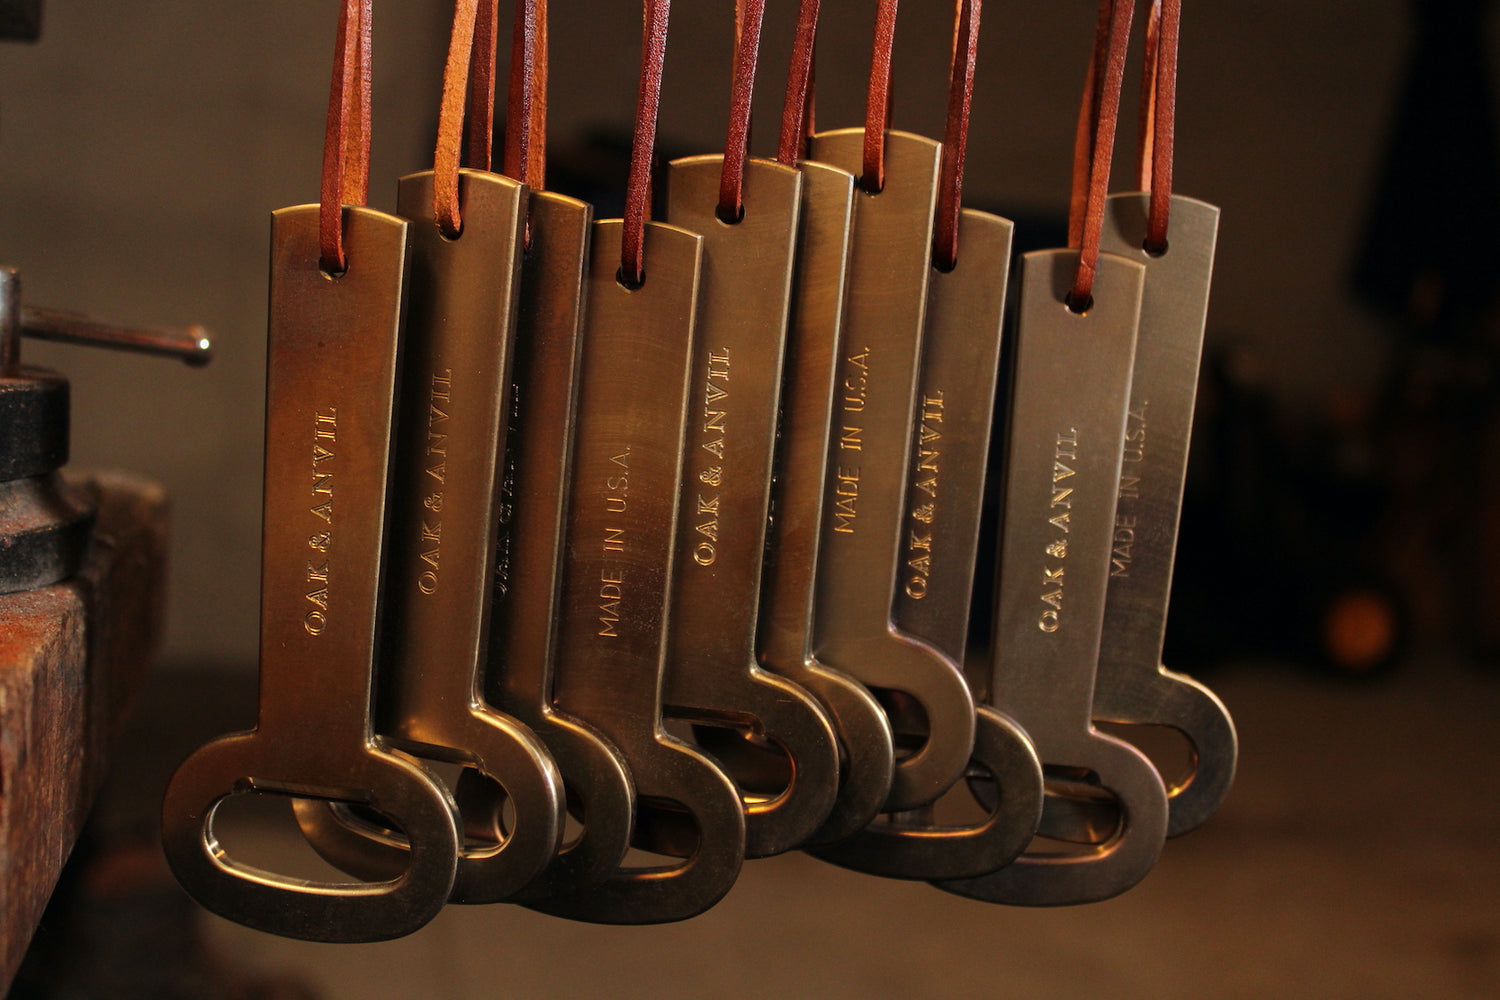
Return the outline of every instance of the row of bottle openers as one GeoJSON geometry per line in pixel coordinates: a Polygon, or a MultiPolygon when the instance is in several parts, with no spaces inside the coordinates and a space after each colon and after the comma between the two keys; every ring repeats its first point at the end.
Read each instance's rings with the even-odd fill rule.
{"type": "MultiPolygon", "coordinates": [[[[1170,195],[1170,239],[1151,245],[1152,192],[1096,197],[1097,249],[1086,299],[1076,294],[1089,245],[1011,256],[1012,223],[968,208],[935,256],[961,136],[938,141],[880,126],[816,132],[789,162],[710,154],[667,164],[663,221],[593,220],[590,205],[547,190],[525,161],[515,175],[448,165],[402,178],[395,216],[341,198],[295,207],[273,214],[267,398],[259,724],[201,747],[172,778],[163,808],[165,852],[180,882],[209,909],[257,928],[316,941],[380,940],[418,929],[446,903],[506,902],[604,924],[674,921],[701,913],[729,892],[745,860],[801,849],[836,865],[993,902],[1045,906],[1108,899],[1142,880],[1168,838],[1200,826],[1226,794],[1237,744],[1230,716],[1211,691],[1159,662],[1219,213],[1206,203],[1170,195]],[[214,832],[215,811],[231,795],[287,795],[303,835],[344,877],[327,881],[268,871],[236,858],[214,832]],[[998,510],[991,641],[968,643],[987,488],[998,510]],[[1162,770],[1130,741],[1165,726],[1181,732],[1191,752],[1162,770]],[[734,205],[725,211],[726,164],[744,168],[734,205]],[[443,217],[443,184],[455,176],[457,216],[443,217]],[[871,137],[884,179],[870,181],[871,137]]],[[[349,2],[341,28],[329,148],[347,149],[348,82],[368,70],[368,6],[349,2]]],[[[959,7],[977,30],[977,1],[959,7]]]]}

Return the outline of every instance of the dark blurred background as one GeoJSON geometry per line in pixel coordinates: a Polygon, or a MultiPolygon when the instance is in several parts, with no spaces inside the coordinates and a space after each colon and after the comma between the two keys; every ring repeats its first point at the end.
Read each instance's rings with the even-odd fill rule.
{"type": "MultiPolygon", "coordinates": [[[[1490,996],[1500,977],[1496,865],[1482,838],[1497,816],[1485,769],[1499,763],[1493,723],[1500,635],[1500,449],[1494,381],[1499,204],[1494,115],[1497,27],[1486,0],[1267,0],[1186,5],[1182,38],[1175,190],[1223,208],[1198,427],[1166,659],[1218,687],[1242,726],[1241,783],[1210,827],[1166,849],[1160,872],[1122,900],[1069,912],[1002,911],[940,897],[921,886],[872,882],[799,858],[756,864],[719,911],[678,929],[603,931],[501,908],[452,912],[407,942],[351,949],[286,944],[203,917],[166,889],[159,927],[94,905],[104,982],[61,996],[199,996],[157,983],[140,966],[190,921],[225,961],[200,976],[232,996],[1037,995],[1107,988],[1116,996],[1490,996]],[[229,991],[230,969],[289,969],[287,981],[229,991]]],[[[267,239],[270,210],[316,199],[336,3],[299,0],[240,2],[49,0],[40,41],[0,46],[0,258],[21,270],[28,301],[139,323],[202,322],[216,333],[217,360],[207,369],[28,342],[26,360],[63,370],[74,384],[73,464],[130,468],[163,481],[174,503],[170,618],[161,669],[137,713],[135,756],[105,796],[104,845],[148,838],[164,772],[198,740],[253,719],[267,239]]],[[[984,8],[965,200],[1015,218],[1023,245],[1061,240],[1076,107],[1096,9],[1093,0],[993,1],[984,8]]],[[[638,2],[555,3],[549,123],[554,186],[594,194],[623,189],[620,144],[632,121],[639,53],[638,2]]],[[[397,176],[430,166],[449,0],[386,0],[376,8],[373,204],[393,208],[397,176]]],[[[684,0],[673,9],[659,143],[669,155],[722,149],[734,4],[684,0]]],[[[905,3],[897,35],[895,126],[940,136],[951,35],[951,3],[905,3]]],[[[824,0],[816,108],[821,128],[861,124],[874,2],[824,0]]],[[[754,153],[773,153],[796,3],[770,0],[763,41],[754,153]]],[[[1132,188],[1133,115],[1125,115],[1113,189],[1132,188]]],[[[128,896],[140,886],[128,878],[104,886],[128,896]]]]}

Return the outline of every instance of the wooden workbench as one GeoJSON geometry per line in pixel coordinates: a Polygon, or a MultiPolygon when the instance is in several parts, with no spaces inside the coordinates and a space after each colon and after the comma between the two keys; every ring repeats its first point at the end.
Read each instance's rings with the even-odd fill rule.
{"type": "Polygon", "coordinates": [[[165,595],[166,501],[159,486],[135,477],[113,473],[92,475],[80,481],[97,491],[100,514],[81,574],[71,581],[38,590],[0,596],[0,918],[3,922],[3,946],[0,950],[0,994],[7,990],[90,808],[107,766],[110,746],[161,632],[165,595]]]}

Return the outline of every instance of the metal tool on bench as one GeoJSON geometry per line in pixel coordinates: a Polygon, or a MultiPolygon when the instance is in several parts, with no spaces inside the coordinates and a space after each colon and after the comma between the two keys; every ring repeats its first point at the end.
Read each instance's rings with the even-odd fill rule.
{"type": "Polygon", "coordinates": [[[1096,52],[1109,55],[1102,72],[1091,67],[1082,120],[1098,119],[1080,162],[1089,169],[1076,175],[1072,240],[1080,249],[1037,251],[1022,257],[1014,357],[994,637],[986,701],[1022,722],[1050,776],[1104,789],[1118,804],[1120,821],[1105,842],[1070,853],[1031,851],[987,876],[935,882],[942,889],[981,899],[1027,905],[1054,905],[1106,899],[1138,883],[1154,864],[1166,833],[1166,790],[1148,758],[1127,743],[1099,732],[1092,723],[1094,682],[1099,653],[1126,417],[1145,269],[1136,262],[1097,251],[1132,8],[1118,0],[1102,0],[1105,13],[1096,52]],[[1094,80],[1105,77],[1097,116],[1090,116],[1094,80]]]}
{"type": "Polygon", "coordinates": [[[163,848],[180,883],[208,909],[251,927],[312,941],[368,941],[397,937],[423,926],[448,901],[460,851],[458,807],[438,776],[373,733],[372,690],[380,606],[392,431],[407,269],[407,222],[364,207],[368,185],[370,0],[346,0],[340,14],[321,204],[285,208],[273,214],[268,358],[259,717],[255,730],[217,738],[191,755],[171,777],[162,806],[163,848]],[[213,830],[216,809],[226,797],[253,791],[364,804],[404,832],[411,846],[408,866],[399,877],[375,883],[314,882],[253,867],[228,853],[213,830]]]}
{"type": "Polygon", "coordinates": [[[70,428],[69,382],[58,372],[21,365],[21,337],[127,350],[179,358],[193,365],[205,365],[212,355],[208,334],[200,327],[173,328],[126,327],[105,323],[82,315],[23,305],[19,273],[12,268],[0,268],[0,426],[6,431],[0,439],[0,593],[24,591],[50,585],[73,575],[84,555],[94,517],[94,502],[85,490],[67,484],[57,471],[68,461],[70,428]]]}
{"type": "MultiPolygon", "coordinates": [[[[824,514],[824,482],[838,368],[839,336],[843,323],[854,188],[854,175],[831,165],[803,158],[810,116],[811,69],[820,0],[801,0],[777,159],[802,174],[802,197],[781,399],[781,413],[759,623],[758,649],[761,665],[813,693],[827,711],[839,742],[840,768],[838,791],[829,817],[807,840],[808,845],[838,841],[867,826],[889,795],[894,763],[891,726],[882,707],[862,684],[813,655],[813,616],[820,537],[824,514]]],[[[754,743],[735,737],[714,739],[714,730],[704,728],[698,736],[742,783],[748,771],[765,768],[764,788],[774,790],[786,787],[785,755],[759,752],[754,743]]]]}
{"type": "Polygon", "coordinates": [[[744,860],[745,817],[737,787],[707,756],[662,729],[661,698],[668,637],[666,632],[701,255],[701,237],[667,224],[648,222],[650,154],[653,147],[668,16],[668,0],[652,0],[646,6],[640,99],[624,219],[594,223],[589,267],[568,524],[568,559],[562,579],[558,656],[552,687],[557,707],[590,723],[612,741],[628,762],[637,797],[636,840],[649,844],[660,840],[647,824],[663,823],[673,831],[690,822],[697,834],[687,859],[675,865],[617,868],[601,883],[527,904],[546,913],[602,923],[650,923],[685,919],[706,910],[730,891],[744,860]]]}
{"type": "Polygon", "coordinates": [[[667,169],[667,222],[701,234],[703,253],[677,535],[668,660],[663,682],[664,713],[696,724],[726,728],[784,754],[790,779],[783,787],[761,793],[744,788],[747,857],[766,857],[799,847],[829,816],[838,788],[838,749],[832,726],[818,702],[797,684],[758,665],[755,645],[802,177],[795,167],[747,156],[751,99],[765,0],[746,0],[737,7],[732,107],[725,154],[674,160],[667,169]]]}
{"type": "MultiPolygon", "coordinates": [[[[480,87],[464,112],[471,64],[485,64],[478,76],[492,82],[495,0],[485,0],[484,45],[474,45],[480,0],[457,3],[444,83],[434,168],[401,178],[397,212],[410,221],[412,263],[394,466],[384,630],[380,656],[377,731],[414,756],[459,764],[500,786],[514,813],[509,829],[499,829],[488,806],[465,817],[466,842],[451,900],[463,903],[499,902],[513,897],[550,863],[562,843],[564,795],[561,774],[532,730],[484,701],[481,690],[488,653],[496,545],[503,502],[503,452],[510,411],[511,369],[527,190],[522,180],[459,164],[465,120],[488,153],[493,87],[480,87]]],[[[303,798],[295,803],[299,823],[315,848],[331,863],[362,878],[390,878],[405,868],[405,844],[370,843],[353,818],[342,818],[323,803],[303,798]]]]}
{"type": "Polygon", "coordinates": [[[959,666],[932,645],[900,631],[890,619],[905,529],[905,483],[910,454],[941,147],[935,141],[887,128],[890,53],[896,12],[896,0],[881,0],[865,127],[814,134],[809,157],[858,173],[846,317],[840,351],[840,383],[833,417],[815,619],[817,657],[861,681],[875,693],[896,692],[920,705],[928,721],[928,738],[917,751],[897,759],[887,811],[911,809],[935,800],[964,773],[974,741],[975,707],[959,666]]]}
{"type": "MultiPolygon", "coordinates": [[[[956,663],[964,662],[980,526],[980,514],[996,390],[1013,225],[1007,220],[975,210],[961,210],[961,183],[980,15],[980,0],[965,0],[959,6],[939,200],[928,284],[919,399],[907,484],[908,511],[894,611],[895,625],[943,651],[956,663]]],[[[972,876],[997,870],[1017,855],[1031,842],[1041,810],[1043,778],[1035,748],[1016,721],[990,706],[977,706],[971,767],[985,771],[999,788],[982,823],[964,826],[936,822],[933,805],[883,818],[845,841],[814,851],[819,858],[872,874],[913,879],[972,876]]],[[[903,718],[897,701],[896,728],[920,739],[925,720],[903,718]]]]}

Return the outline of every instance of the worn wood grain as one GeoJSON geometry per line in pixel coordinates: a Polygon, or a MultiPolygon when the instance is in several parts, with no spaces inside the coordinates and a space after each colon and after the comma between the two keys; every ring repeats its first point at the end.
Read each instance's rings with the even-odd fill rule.
{"type": "Polygon", "coordinates": [[[0,950],[0,990],[8,987],[93,800],[107,766],[109,748],[161,632],[165,589],[166,500],[160,488],[148,481],[118,473],[99,473],[81,480],[98,497],[99,517],[82,572],[71,581],[38,590],[0,596],[0,919],[4,925],[0,950]]]}

